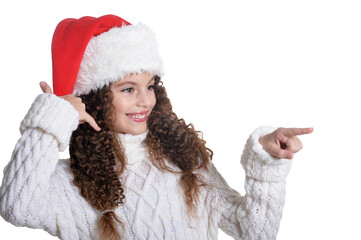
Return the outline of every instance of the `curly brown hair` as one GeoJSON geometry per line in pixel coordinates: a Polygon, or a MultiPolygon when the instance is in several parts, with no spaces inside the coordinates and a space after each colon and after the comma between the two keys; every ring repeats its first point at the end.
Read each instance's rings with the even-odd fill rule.
{"type": "MultiPolygon", "coordinates": [[[[124,171],[126,162],[123,148],[114,130],[115,112],[112,104],[113,96],[110,86],[106,86],[101,89],[93,91],[88,94],[80,96],[86,107],[86,111],[93,117],[102,131],[96,132],[89,124],[81,124],[72,135],[69,148],[71,161],[71,169],[74,175],[74,184],[79,187],[83,196],[97,209],[103,213],[98,223],[99,239],[121,239],[121,234],[117,229],[117,223],[124,229],[123,223],[113,211],[118,206],[124,203],[123,188],[119,178],[124,171]]],[[[194,171],[203,168],[207,168],[212,159],[213,152],[205,146],[205,142],[199,132],[195,130],[192,124],[187,125],[183,119],[179,119],[173,111],[172,106],[160,78],[156,75],[154,87],[156,99],[156,104],[149,117],[147,124],[149,129],[146,140],[151,162],[158,168],[167,170],[177,174],[181,174],[181,184],[184,190],[188,212],[196,209],[200,187],[206,185],[194,171]],[[167,164],[167,162],[177,167],[179,171],[172,170],[167,164]]]]}

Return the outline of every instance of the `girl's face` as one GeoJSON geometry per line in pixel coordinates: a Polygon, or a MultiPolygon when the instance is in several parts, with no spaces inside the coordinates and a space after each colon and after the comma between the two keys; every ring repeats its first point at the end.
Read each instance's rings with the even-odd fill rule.
{"type": "Polygon", "coordinates": [[[113,104],[115,109],[116,115],[115,131],[119,133],[138,135],[145,132],[147,128],[147,119],[156,103],[156,99],[154,91],[154,75],[146,73],[140,74],[133,74],[123,78],[112,84],[111,89],[113,93],[113,104]]]}

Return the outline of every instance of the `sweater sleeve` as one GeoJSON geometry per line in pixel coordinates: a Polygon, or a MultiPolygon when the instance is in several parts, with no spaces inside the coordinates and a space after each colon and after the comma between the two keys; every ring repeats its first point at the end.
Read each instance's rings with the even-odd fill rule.
{"type": "Polygon", "coordinates": [[[77,128],[79,116],[77,112],[70,103],[52,94],[40,94],[34,101],[20,126],[21,136],[16,145],[10,161],[4,170],[4,175],[0,191],[0,213],[3,218],[17,226],[25,226],[35,228],[42,228],[52,234],[56,234],[55,212],[51,209],[54,201],[51,197],[51,193],[54,186],[50,186],[49,182],[59,160],[58,154],[60,150],[64,150],[69,143],[71,133],[77,128]]]}
{"type": "Polygon", "coordinates": [[[226,233],[236,239],[253,240],[272,240],[276,239],[284,205],[285,199],[285,179],[291,167],[292,161],[284,159],[276,159],[264,151],[259,141],[260,137],[276,130],[270,127],[262,127],[255,130],[249,138],[246,144],[241,158],[241,162],[246,174],[245,189],[245,196],[241,196],[238,192],[229,187],[227,183],[214,167],[212,171],[215,180],[217,205],[219,220],[218,226],[226,233]]]}

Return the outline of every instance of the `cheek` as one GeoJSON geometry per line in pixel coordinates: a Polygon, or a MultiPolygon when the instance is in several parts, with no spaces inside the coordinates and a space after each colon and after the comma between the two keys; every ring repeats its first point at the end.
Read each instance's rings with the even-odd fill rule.
{"type": "Polygon", "coordinates": [[[117,115],[121,114],[125,114],[128,110],[129,109],[129,105],[128,101],[127,101],[124,99],[118,98],[114,98],[113,103],[114,109],[117,115]]]}
{"type": "Polygon", "coordinates": [[[152,111],[153,109],[156,104],[156,98],[154,92],[153,94],[150,101],[150,107],[152,111]]]}

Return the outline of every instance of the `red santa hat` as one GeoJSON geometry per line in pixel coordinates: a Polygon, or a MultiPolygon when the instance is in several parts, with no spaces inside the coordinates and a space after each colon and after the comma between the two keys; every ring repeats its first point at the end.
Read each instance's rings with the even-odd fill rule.
{"type": "Polygon", "coordinates": [[[142,24],[133,25],[121,18],[113,15],[106,15],[98,18],[90,17],[83,17],[79,19],[65,19],[58,24],[54,33],[52,43],[53,79],[53,83],[54,93],[59,96],[70,94],[78,96],[100,88],[131,74],[146,72],[159,76],[163,76],[162,60],[158,51],[158,45],[154,34],[149,27],[142,24]]]}

